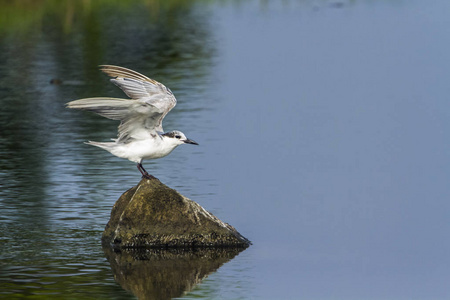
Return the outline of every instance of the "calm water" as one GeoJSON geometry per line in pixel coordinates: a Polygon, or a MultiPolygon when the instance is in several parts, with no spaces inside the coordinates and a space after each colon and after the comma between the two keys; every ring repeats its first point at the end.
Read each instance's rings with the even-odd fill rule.
{"type": "Polygon", "coordinates": [[[450,184],[450,99],[450,2],[444,0],[422,1],[313,1],[219,1],[215,2],[141,1],[75,1],[0,2],[0,298],[132,299],[136,298],[223,299],[450,299],[450,249],[450,184]],[[106,152],[83,144],[86,140],[105,141],[115,136],[117,123],[92,114],[64,109],[65,102],[83,97],[102,96],[122,97],[121,93],[96,67],[100,64],[113,64],[135,69],[169,86],[178,98],[178,106],[165,118],[165,130],[179,129],[201,145],[178,147],[169,157],[144,164],[151,173],[235,227],[254,244],[247,250],[218,259],[209,254],[148,253],[132,256],[104,253],[99,241],[115,200],[141,179],[133,163],[113,157],[106,152]],[[48,82],[56,78],[64,83],[57,86],[48,82]]]}

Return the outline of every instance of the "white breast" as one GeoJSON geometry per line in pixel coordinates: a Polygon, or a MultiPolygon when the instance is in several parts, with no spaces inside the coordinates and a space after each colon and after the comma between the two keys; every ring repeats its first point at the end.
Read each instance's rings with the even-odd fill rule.
{"type": "Polygon", "coordinates": [[[154,159],[161,158],[168,155],[178,146],[172,143],[167,143],[165,139],[156,138],[154,139],[140,140],[121,145],[115,148],[112,154],[122,158],[125,158],[129,160],[134,162],[139,163],[143,160],[148,159],[154,159]]]}

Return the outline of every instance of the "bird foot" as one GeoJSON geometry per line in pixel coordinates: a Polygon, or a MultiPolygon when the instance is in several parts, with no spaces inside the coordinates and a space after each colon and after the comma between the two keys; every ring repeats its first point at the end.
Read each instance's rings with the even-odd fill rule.
{"type": "Polygon", "coordinates": [[[138,170],[141,172],[142,176],[142,178],[149,179],[155,179],[155,177],[149,174],[143,167],[141,163],[138,163],[137,166],[138,170]]]}
{"type": "Polygon", "coordinates": [[[149,179],[155,179],[155,177],[146,172],[142,175],[142,178],[149,179]]]}

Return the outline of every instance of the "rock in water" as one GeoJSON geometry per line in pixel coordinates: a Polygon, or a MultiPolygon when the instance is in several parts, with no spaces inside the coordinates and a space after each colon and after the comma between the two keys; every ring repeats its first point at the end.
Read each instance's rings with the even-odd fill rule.
{"type": "Polygon", "coordinates": [[[227,247],[246,248],[252,243],[244,237],[230,225],[221,221],[198,204],[165,185],[155,178],[149,179],[143,178],[138,185],[125,192],[117,201],[111,211],[111,217],[102,236],[102,243],[117,248],[170,248],[227,247]]]}

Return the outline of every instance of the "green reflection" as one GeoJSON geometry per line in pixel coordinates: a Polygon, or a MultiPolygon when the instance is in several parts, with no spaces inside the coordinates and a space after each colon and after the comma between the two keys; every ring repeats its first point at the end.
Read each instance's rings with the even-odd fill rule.
{"type": "Polygon", "coordinates": [[[124,12],[136,5],[140,5],[143,9],[147,11],[150,18],[154,20],[159,18],[161,13],[182,8],[191,6],[195,1],[173,0],[97,0],[74,1],[68,0],[64,1],[58,0],[18,0],[14,1],[2,0],[0,3],[0,33],[4,32],[25,33],[29,31],[38,31],[43,28],[43,24],[50,19],[58,21],[53,25],[63,28],[65,33],[69,33],[77,23],[84,22],[88,19],[90,15],[103,11],[114,10],[119,9],[124,12]]]}

